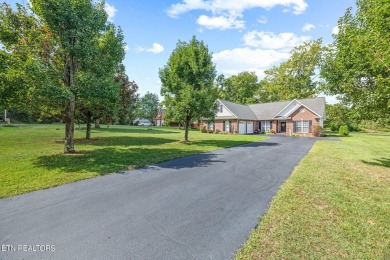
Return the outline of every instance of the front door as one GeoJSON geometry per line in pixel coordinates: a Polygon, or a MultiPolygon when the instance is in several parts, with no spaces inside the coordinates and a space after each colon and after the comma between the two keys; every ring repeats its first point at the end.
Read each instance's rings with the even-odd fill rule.
{"type": "Polygon", "coordinates": [[[280,125],[281,123],[280,128],[280,132],[285,133],[286,131],[286,122],[281,122],[280,125]]]}

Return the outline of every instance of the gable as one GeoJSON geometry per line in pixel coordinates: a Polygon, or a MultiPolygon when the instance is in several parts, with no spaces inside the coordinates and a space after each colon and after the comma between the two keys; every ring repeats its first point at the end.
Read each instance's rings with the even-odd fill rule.
{"type": "Polygon", "coordinates": [[[285,118],[289,116],[290,115],[301,106],[301,102],[300,104],[297,100],[293,100],[285,107],[275,115],[274,114],[274,118],[285,118]]]}
{"type": "MultiPolygon", "coordinates": [[[[301,109],[303,107],[309,110],[310,112],[318,117],[322,117],[322,115],[321,115],[305,104],[299,100],[295,100],[295,99],[292,101],[284,108],[273,117],[276,118],[286,118],[290,116],[296,111],[299,109],[301,109]]],[[[314,100],[316,99],[312,99],[310,100],[314,100]]],[[[305,99],[308,100],[310,99],[305,99]]]]}
{"type": "Polygon", "coordinates": [[[215,116],[218,117],[235,117],[231,111],[223,104],[219,101],[218,102],[218,108],[217,112],[215,116]]]}

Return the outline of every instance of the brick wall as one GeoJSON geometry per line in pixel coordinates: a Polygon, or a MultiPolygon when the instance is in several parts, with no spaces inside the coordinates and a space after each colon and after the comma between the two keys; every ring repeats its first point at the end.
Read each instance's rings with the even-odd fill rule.
{"type": "MultiPolygon", "coordinates": [[[[305,121],[310,121],[312,122],[311,125],[319,125],[319,121],[318,116],[305,107],[303,106],[301,106],[295,111],[291,114],[291,120],[288,120],[287,123],[287,127],[290,129],[286,131],[289,131],[291,128],[291,132],[294,132],[294,127],[293,122],[302,120],[305,121]],[[301,113],[301,108],[304,111],[302,112],[301,113]]],[[[309,135],[312,135],[311,130],[310,128],[310,132],[309,135]]],[[[299,134],[301,133],[296,133],[299,134]]]]}

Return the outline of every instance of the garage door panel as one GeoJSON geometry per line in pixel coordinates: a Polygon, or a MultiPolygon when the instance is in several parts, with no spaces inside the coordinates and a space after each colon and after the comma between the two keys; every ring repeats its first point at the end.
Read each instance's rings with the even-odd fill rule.
{"type": "Polygon", "coordinates": [[[239,134],[246,134],[246,122],[244,121],[240,121],[239,124],[239,134]]]}
{"type": "Polygon", "coordinates": [[[247,122],[247,134],[253,134],[253,122],[247,122]]]}

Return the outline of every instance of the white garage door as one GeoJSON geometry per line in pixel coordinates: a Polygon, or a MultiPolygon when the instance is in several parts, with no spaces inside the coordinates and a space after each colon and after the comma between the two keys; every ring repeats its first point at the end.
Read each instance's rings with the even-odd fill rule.
{"type": "Polygon", "coordinates": [[[239,134],[246,134],[246,122],[244,121],[240,121],[239,124],[239,134]]]}
{"type": "Polygon", "coordinates": [[[253,122],[247,122],[247,134],[253,134],[253,122]]]}

